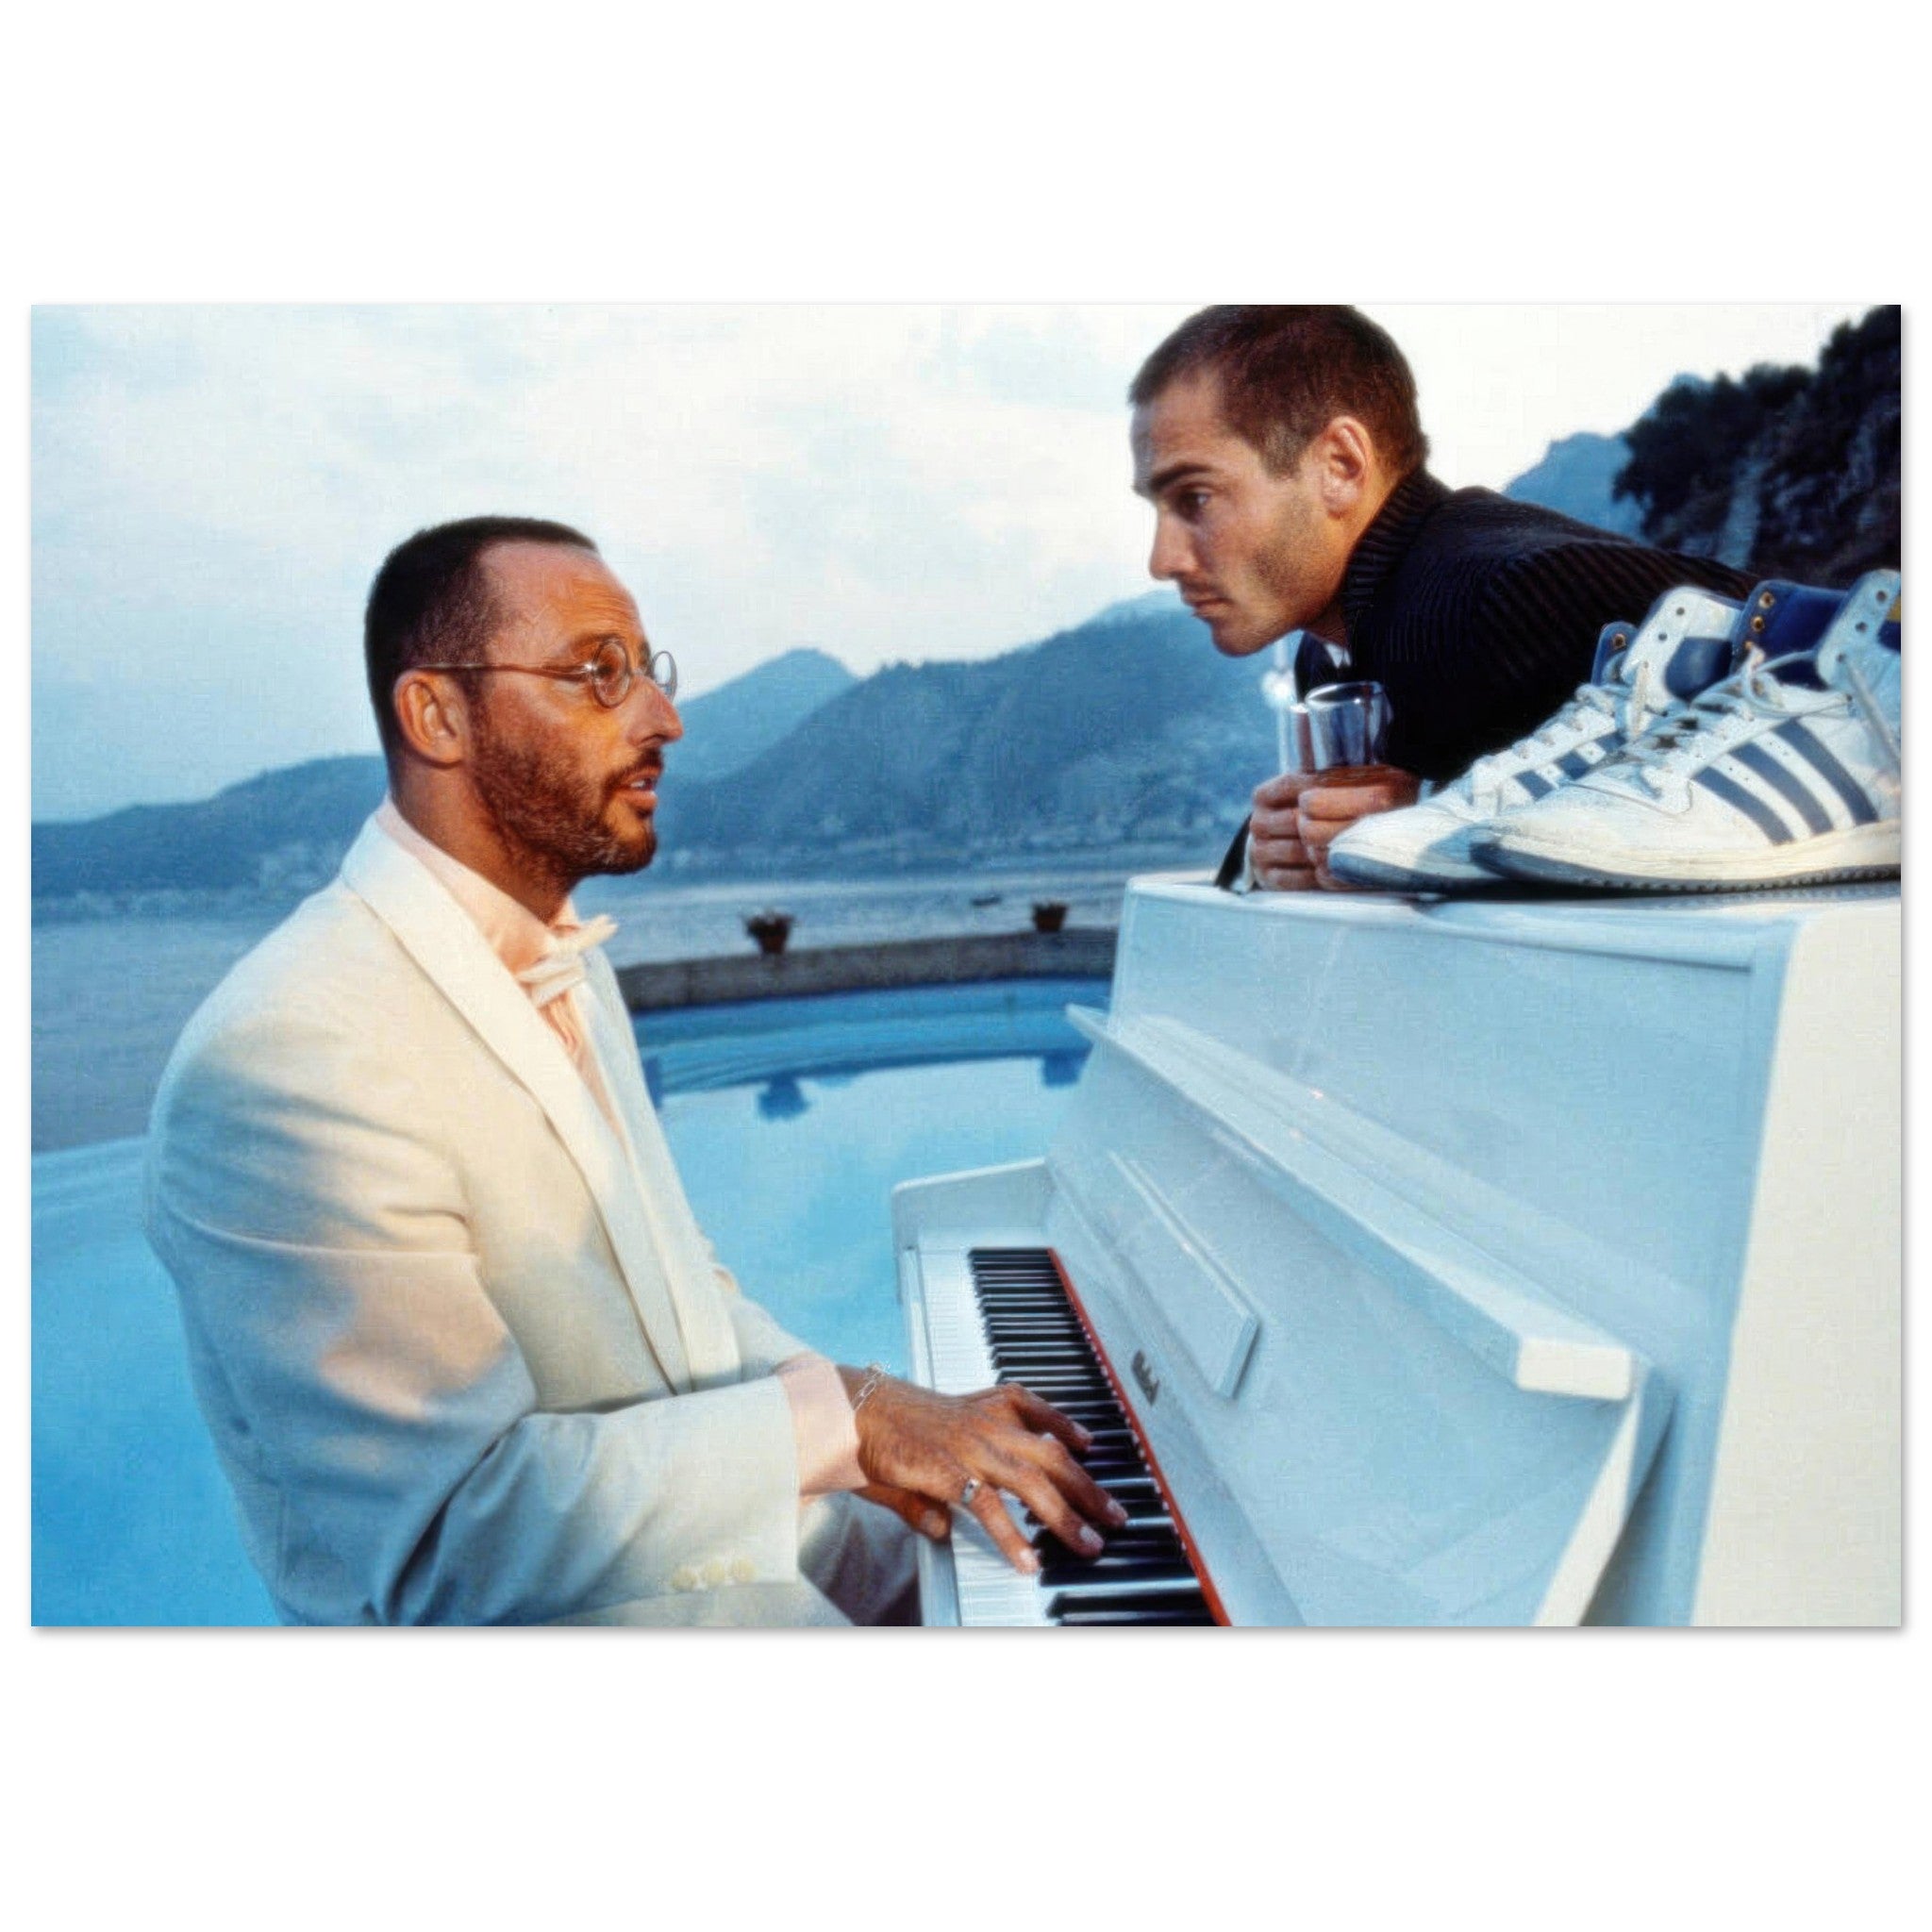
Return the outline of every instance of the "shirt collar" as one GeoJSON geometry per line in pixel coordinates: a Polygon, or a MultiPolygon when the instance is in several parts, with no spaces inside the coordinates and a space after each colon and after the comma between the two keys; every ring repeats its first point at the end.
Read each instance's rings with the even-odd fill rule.
{"type": "Polygon", "coordinates": [[[425,866],[471,919],[502,963],[512,974],[522,973],[553,952],[558,940],[576,930],[580,923],[568,899],[556,919],[547,924],[514,898],[423,835],[404,818],[391,797],[386,796],[375,816],[377,826],[404,850],[425,866]]]}
{"type": "Polygon", "coordinates": [[[1426,520],[1452,493],[1447,487],[1425,471],[1417,470],[1395,486],[1356,544],[1346,568],[1341,595],[1344,616],[1352,645],[1359,624],[1390,574],[1409,547],[1426,520]]]}

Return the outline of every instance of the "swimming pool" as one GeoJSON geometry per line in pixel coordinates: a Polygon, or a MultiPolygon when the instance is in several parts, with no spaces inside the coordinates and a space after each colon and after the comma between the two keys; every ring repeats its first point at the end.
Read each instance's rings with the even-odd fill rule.
{"type": "MultiPolygon", "coordinates": [[[[638,1024],[641,1049],[691,1201],[726,1266],[786,1325],[841,1359],[904,1365],[887,1208],[891,1186],[908,1177],[1027,1158],[1045,1149],[1086,1047],[1063,1015],[1066,1004],[1105,1005],[1104,982],[1043,981],[856,994],[651,1015],[638,1024]]],[[[172,1289],[140,1233],[141,1141],[124,1140],[41,1156],[33,1160],[32,1620],[40,1624],[235,1625],[273,1622],[266,1595],[242,1555],[228,1495],[190,1390],[172,1289]]]]}

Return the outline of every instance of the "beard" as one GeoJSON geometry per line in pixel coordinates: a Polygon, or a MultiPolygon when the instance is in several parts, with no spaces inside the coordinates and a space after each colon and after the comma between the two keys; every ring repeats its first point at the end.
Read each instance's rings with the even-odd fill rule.
{"type": "Polygon", "coordinates": [[[654,822],[643,816],[628,832],[614,829],[608,818],[615,791],[637,774],[636,767],[613,786],[530,745],[515,743],[494,732],[486,707],[477,709],[471,774],[478,793],[505,842],[531,870],[552,876],[566,891],[581,878],[600,874],[628,874],[650,865],[658,847],[654,822]]]}

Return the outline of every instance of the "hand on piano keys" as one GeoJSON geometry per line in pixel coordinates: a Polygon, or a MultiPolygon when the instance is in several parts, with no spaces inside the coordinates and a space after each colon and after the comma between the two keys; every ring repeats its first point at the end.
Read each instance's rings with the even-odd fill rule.
{"type": "MultiPolygon", "coordinates": [[[[1009,1513],[1003,1497],[1009,1493],[1067,1550],[1089,1558],[1101,1555],[1108,1534],[1126,1527],[1129,1514],[1074,1458],[1093,1446],[1089,1431],[1015,1381],[966,1395],[945,1395],[891,1377],[876,1386],[857,1415],[859,1465],[874,1484],[909,1492],[949,1507],[964,1506],[1017,1571],[1039,1573],[1043,1558],[1009,1513]]],[[[841,1367],[849,1395],[859,1386],[860,1372],[841,1367]]]]}
{"type": "Polygon", "coordinates": [[[1038,1568],[1016,1574],[1008,1557],[973,1524],[921,1558],[925,1621],[972,1628],[1204,1625],[1224,1621],[1191,1557],[1187,1538],[1104,1355],[1094,1343],[1053,1251],[1044,1246],[985,1245],[961,1252],[949,1241],[928,1252],[912,1242],[918,1267],[908,1285],[908,1341],[919,1379],[943,1394],[969,1394],[991,1384],[1022,1386],[1086,1432],[1087,1445],[1076,1452],[1085,1470],[1126,1515],[1097,1557],[1069,1547],[1030,1511],[1012,1505],[1023,1533],[1041,1559],[1038,1568]]]}

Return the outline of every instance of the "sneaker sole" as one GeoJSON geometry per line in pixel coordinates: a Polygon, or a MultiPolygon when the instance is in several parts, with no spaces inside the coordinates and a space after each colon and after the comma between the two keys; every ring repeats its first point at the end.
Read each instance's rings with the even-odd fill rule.
{"type": "Polygon", "coordinates": [[[1801,841],[1751,858],[1727,855],[1660,855],[1648,862],[1635,855],[1624,863],[1532,842],[1524,833],[1515,834],[1507,845],[1498,838],[1475,841],[1472,855],[1501,876],[1540,883],[1681,892],[1758,890],[1896,876],[1902,872],[1899,825],[1894,822],[1801,841]]]}
{"type": "Polygon", "coordinates": [[[1339,879],[1369,889],[1400,891],[1455,892],[1496,888],[1506,882],[1492,874],[1475,870],[1453,875],[1445,872],[1434,874],[1357,854],[1341,854],[1331,850],[1328,860],[1329,869],[1339,879]]]}

